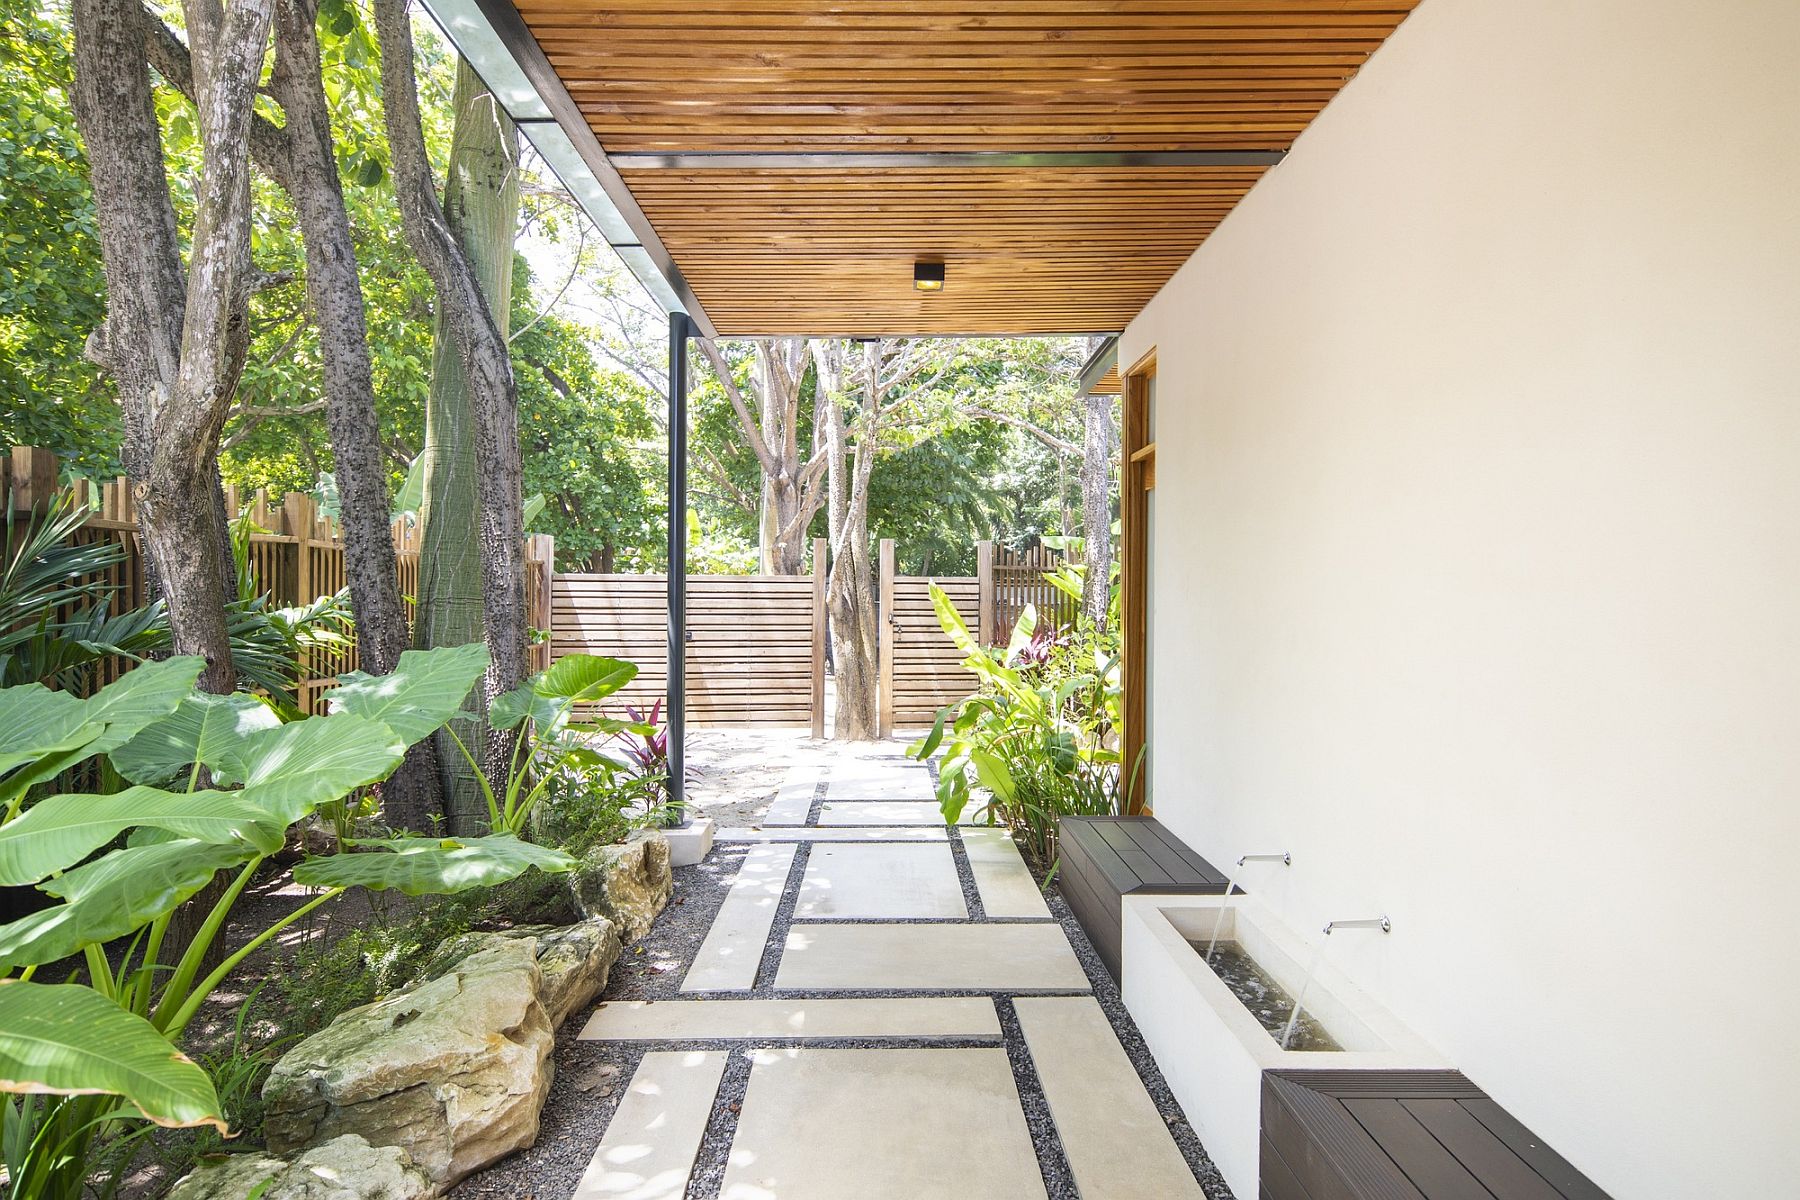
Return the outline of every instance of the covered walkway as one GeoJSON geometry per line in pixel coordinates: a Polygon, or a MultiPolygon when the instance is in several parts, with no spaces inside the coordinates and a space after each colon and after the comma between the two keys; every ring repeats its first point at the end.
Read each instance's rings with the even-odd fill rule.
{"type": "Polygon", "coordinates": [[[1196,1140],[1150,1066],[1113,986],[1075,925],[1057,919],[1004,830],[972,824],[946,829],[932,799],[931,771],[886,747],[823,749],[795,763],[760,824],[721,831],[722,853],[741,861],[703,939],[666,999],[603,1003],[578,1035],[636,1059],[620,1097],[584,1096],[569,1103],[618,1104],[574,1194],[582,1200],[672,1200],[687,1195],[759,1200],[1083,1197],[1087,1200],[1224,1196],[1196,1140]]]}

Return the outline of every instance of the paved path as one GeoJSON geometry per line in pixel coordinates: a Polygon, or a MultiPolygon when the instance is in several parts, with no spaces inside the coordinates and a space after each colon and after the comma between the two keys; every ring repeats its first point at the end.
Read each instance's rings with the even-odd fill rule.
{"type": "Polygon", "coordinates": [[[729,1139],[720,1200],[1021,1200],[1078,1194],[1084,1200],[1198,1200],[1202,1191],[1090,989],[1089,979],[1009,839],[989,827],[945,829],[935,811],[927,768],[902,758],[842,753],[792,770],[760,827],[721,831],[721,841],[750,843],[744,862],[673,1000],[601,1004],[579,1036],[644,1044],[647,1049],[574,1195],[579,1200],[681,1200],[705,1140],[729,1139]]]}

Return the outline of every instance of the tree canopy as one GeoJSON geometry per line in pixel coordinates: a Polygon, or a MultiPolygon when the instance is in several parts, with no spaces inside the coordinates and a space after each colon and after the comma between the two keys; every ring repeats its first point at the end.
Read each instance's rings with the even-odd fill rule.
{"type": "MultiPolygon", "coordinates": [[[[569,198],[527,150],[521,164],[524,200],[511,318],[526,493],[546,498],[532,529],[556,536],[560,562],[577,569],[660,570],[664,564],[664,334],[641,291],[606,249],[595,245],[569,198]]],[[[116,389],[83,350],[106,308],[92,190],[71,106],[70,34],[61,6],[0,0],[0,83],[8,97],[0,123],[0,437],[56,451],[76,473],[97,477],[119,473],[120,425],[116,389]]],[[[1085,348],[1079,338],[970,340],[956,345],[947,370],[880,431],[870,495],[870,537],[896,537],[904,569],[945,573],[973,570],[973,542],[987,537],[1022,546],[1045,534],[1079,532],[1082,411],[1072,385],[1085,348]]],[[[352,0],[322,0],[319,27],[324,83],[366,305],[377,412],[391,490],[397,492],[422,444],[431,365],[433,289],[401,231],[382,116],[379,56],[367,11],[352,0]]],[[[220,465],[226,482],[278,491],[316,489],[333,470],[319,342],[304,290],[304,250],[291,199],[259,171],[254,180],[253,255],[259,278],[250,309],[251,345],[222,439],[220,465]]],[[[718,380],[702,367],[693,372],[691,430],[695,566],[716,570],[755,570],[759,529],[760,467],[718,380]]],[[[157,102],[172,192],[185,229],[200,167],[199,133],[190,102],[158,79],[157,102]]],[[[421,111],[428,150],[440,174],[448,153],[453,53],[421,23],[418,50],[421,111]]],[[[814,445],[816,380],[809,368],[801,383],[797,437],[803,449],[814,445]]],[[[720,346],[740,389],[754,393],[755,354],[749,342],[720,346]]],[[[280,110],[264,95],[259,114],[279,122],[280,110]]],[[[826,516],[819,511],[808,534],[823,536],[826,516]]],[[[174,24],[179,6],[162,5],[162,14],[174,24]]]]}

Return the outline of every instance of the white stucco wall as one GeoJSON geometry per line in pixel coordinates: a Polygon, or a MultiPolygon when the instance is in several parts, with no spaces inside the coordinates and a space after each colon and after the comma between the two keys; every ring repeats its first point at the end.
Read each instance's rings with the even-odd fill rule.
{"type": "Polygon", "coordinates": [[[1787,0],[1427,0],[1124,334],[1120,362],[1159,351],[1154,793],[1157,814],[1215,863],[1248,851],[1291,850],[1292,868],[1264,868],[1244,881],[1310,937],[1326,919],[1391,914],[1394,933],[1335,935],[1333,959],[1605,1188],[1622,1198],[1800,1196],[1800,748],[1800,3],[1787,0]]]}

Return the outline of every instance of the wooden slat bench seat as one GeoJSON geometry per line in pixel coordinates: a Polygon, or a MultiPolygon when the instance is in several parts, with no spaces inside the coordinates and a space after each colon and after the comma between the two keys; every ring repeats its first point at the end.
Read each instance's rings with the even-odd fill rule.
{"type": "Polygon", "coordinates": [[[1151,817],[1064,817],[1059,823],[1059,889],[1116,982],[1121,976],[1121,896],[1138,892],[1172,894],[1223,894],[1228,878],[1151,817]]]}
{"type": "Polygon", "coordinates": [[[1338,1071],[1278,1070],[1263,1073],[1260,1200],[1606,1200],[1608,1195],[1534,1135],[1458,1071],[1338,1071]]]}

